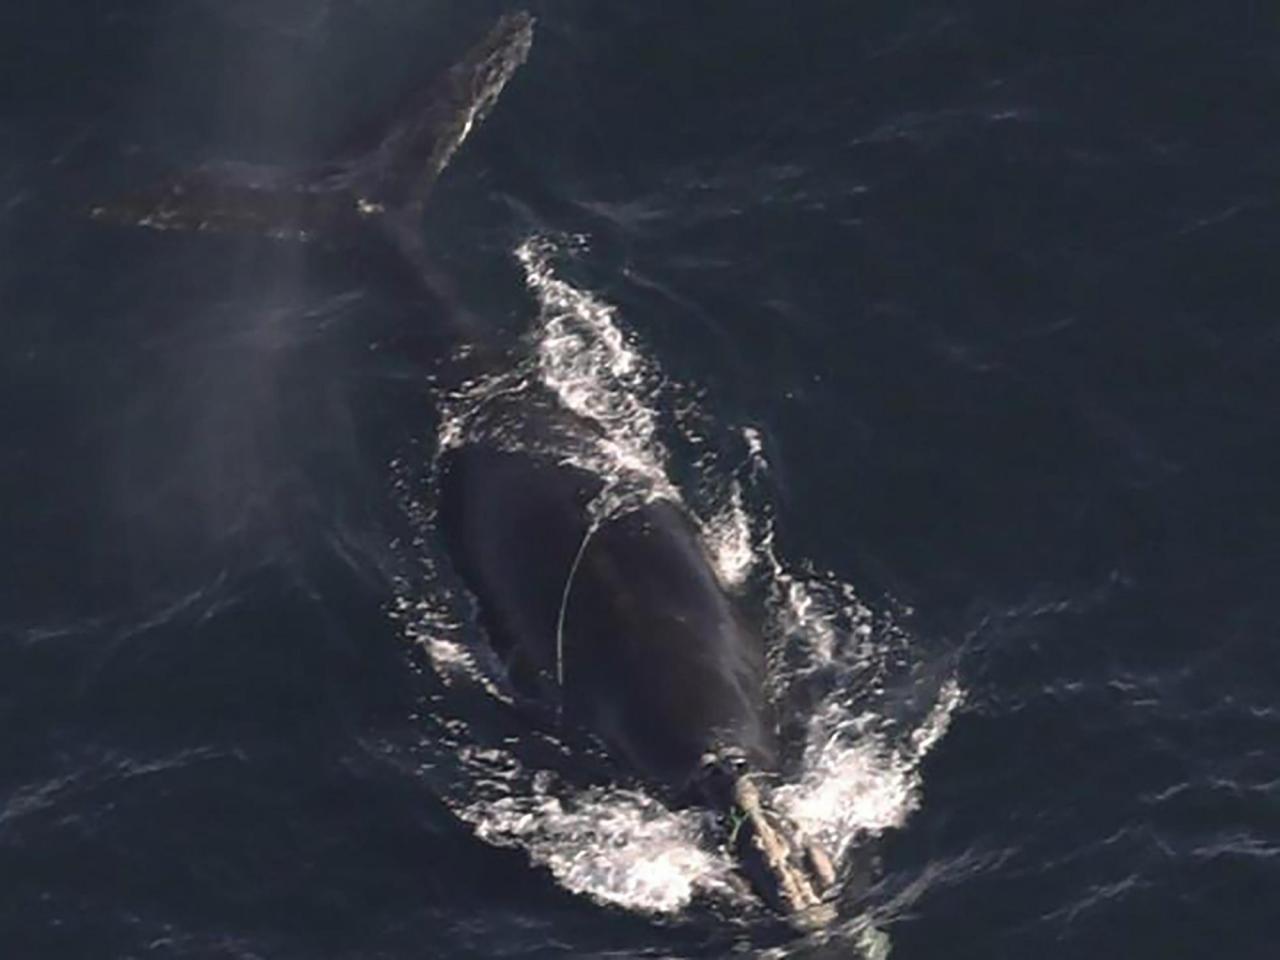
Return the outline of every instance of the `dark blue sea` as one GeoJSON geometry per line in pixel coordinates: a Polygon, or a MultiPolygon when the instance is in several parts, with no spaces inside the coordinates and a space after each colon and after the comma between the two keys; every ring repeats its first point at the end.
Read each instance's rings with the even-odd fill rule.
{"type": "Polygon", "coordinates": [[[312,165],[383,115],[409,80],[443,70],[506,6],[491,0],[42,0],[0,12],[0,950],[2,958],[890,957],[910,958],[1275,958],[1280,926],[1280,16],[1274,2],[529,1],[538,22],[531,57],[438,183],[420,229],[449,295],[423,298],[390,281],[378,254],[246,237],[147,232],[90,222],[86,209],[172,169],[218,160],[312,165]],[[627,476],[687,505],[725,584],[757,611],[789,751],[775,801],[840,857],[836,921],[800,936],[735,888],[707,820],[513,710],[434,520],[439,451],[480,434],[518,442],[521,409],[560,403],[597,424],[597,445],[574,455],[603,476],[627,476]],[[464,310],[504,345],[504,364],[472,371],[447,315],[464,310]]]}

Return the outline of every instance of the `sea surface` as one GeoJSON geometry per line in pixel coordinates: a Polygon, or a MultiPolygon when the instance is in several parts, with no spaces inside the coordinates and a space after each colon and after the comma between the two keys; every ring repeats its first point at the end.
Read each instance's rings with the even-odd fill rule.
{"type": "Polygon", "coordinates": [[[1280,12],[1274,3],[530,0],[538,22],[532,57],[438,184],[422,227],[448,296],[413,296],[373,254],[236,237],[147,233],[88,222],[92,203],[211,159],[313,164],[383,117],[407,82],[442,70],[506,7],[490,0],[41,0],[0,10],[0,956],[7,958],[532,958],[536,957],[1275,958],[1280,928],[1280,12]],[[513,708],[434,522],[436,463],[447,446],[490,436],[518,445],[529,404],[561,405],[598,424],[597,441],[570,456],[630,490],[678,497],[698,520],[722,578],[758,616],[789,752],[774,800],[841,855],[836,923],[799,937],[734,888],[707,817],[565,745],[513,708]],[[465,311],[503,348],[501,364],[476,365],[448,319],[465,311]]]}

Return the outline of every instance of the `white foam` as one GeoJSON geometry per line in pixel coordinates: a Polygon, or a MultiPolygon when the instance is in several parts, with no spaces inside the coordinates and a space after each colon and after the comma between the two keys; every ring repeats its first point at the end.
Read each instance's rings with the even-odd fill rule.
{"type": "Polygon", "coordinates": [[[667,914],[684,910],[697,895],[729,892],[732,866],[722,854],[707,847],[700,816],[692,811],[673,812],[642,792],[599,788],[559,797],[540,786],[531,793],[514,794],[463,808],[459,815],[475,825],[477,835],[491,843],[523,847],[534,861],[548,868],[564,888],[602,902],[648,913],[667,914]]]}
{"type": "Polygon", "coordinates": [[[755,566],[756,557],[750,518],[744,504],[741,485],[735,481],[731,486],[728,502],[725,507],[704,525],[703,534],[715,568],[722,583],[731,588],[741,587],[747,580],[755,566]]]}
{"type": "Polygon", "coordinates": [[[813,716],[800,779],[775,791],[774,801],[806,835],[820,841],[839,860],[857,840],[901,827],[921,801],[922,781],[919,763],[945,733],[951,716],[964,697],[958,684],[951,679],[945,683],[927,717],[900,742],[879,727],[882,718],[868,712],[857,716],[844,715],[835,701],[828,702],[813,716]]]}
{"type": "Polygon", "coordinates": [[[566,409],[599,427],[594,444],[603,461],[592,464],[608,481],[640,478],[650,494],[679,498],[665,470],[666,452],[657,440],[658,414],[652,402],[655,378],[649,363],[618,322],[615,307],[558,277],[554,269],[555,245],[543,237],[532,237],[520,245],[514,253],[524,270],[526,285],[540,304],[535,349],[540,379],[566,409]]]}

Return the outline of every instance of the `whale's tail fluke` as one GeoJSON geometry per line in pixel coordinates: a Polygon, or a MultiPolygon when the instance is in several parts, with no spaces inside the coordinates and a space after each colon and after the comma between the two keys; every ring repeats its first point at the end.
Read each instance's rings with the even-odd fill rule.
{"type": "Polygon", "coordinates": [[[465,139],[492,108],[508,81],[527,58],[532,41],[533,18],[525,12],[506,13],[459,61],[412,100],[375,146],[350,158],[303,170],[234,163],[210,163],[171,178],[155,188],[90,208],[94,219],[155,229],[237,233],[303,241],[338,236],[366,224],[385,224],[398,244],[406,241],[435,183],[465,139]]]}

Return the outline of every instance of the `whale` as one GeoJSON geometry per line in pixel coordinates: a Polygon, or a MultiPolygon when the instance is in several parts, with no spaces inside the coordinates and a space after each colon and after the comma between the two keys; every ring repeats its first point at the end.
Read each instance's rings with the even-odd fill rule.
{"type": "MultiPolygon", "coordinates": [[[[808,929],[829,922],[835,874],[829,857],[768,803],[764,787],[779,769],[777,724],[766,690],[766,650],[760,626],[719,579],[693,516],[674,496],[655,496],[602,516],[595,510],[606,480],[550,451],[536,452],[472,440],[444,451],[438,470],[438,523],[449,557],[475,602],[483,632],[530,717],[553,714],[558,727],[593,738],[629,772],[664,791],[674,803],[704,806],[721,819],[723,836],[747,887],[797,927],[808,929]]],[[[408,99],[409,106],[372,145],[311,168],[292,169],[212,162],[87,211],[97,221],[166,231],[251,234],[287,242],[389,243],[406,268],[430,290],[440,282],[418,239],[426,203],[442,173],[531,53],[534,17],[518,11],[504,15],[449,68],[408,99]]],[[[539,433],[538,411],[529,410],[524,433],[539,433]]]]}

